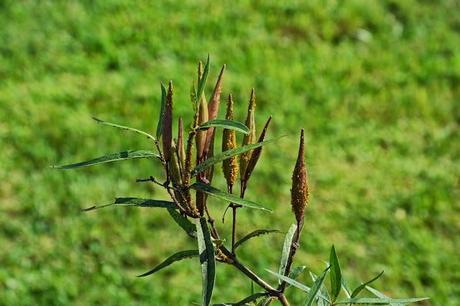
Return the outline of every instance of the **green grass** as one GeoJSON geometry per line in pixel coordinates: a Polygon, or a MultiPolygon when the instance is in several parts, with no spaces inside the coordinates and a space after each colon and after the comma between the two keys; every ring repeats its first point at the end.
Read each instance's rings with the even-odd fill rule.
{"type": "MultiPolygon", "coordinates": [[[[312,196],[297,262],[318,273],[328,257],[329,247],[334,243],[352,287],[385,269],[385,276],[374,286],[395,297],[429,296],[433,299],[424,305],[454,306],[460,304],[460,212],[459,200],[460,154],[460,18],[458,1],[294,1],[289,5],[279,1],[237,1],[227,6],[219,2],[191,1],[153,1],[135,2],[114,0],[69,2],[0,1],[0,247],[0,305],[185,305],[200,301],[200,275],[197,262],[184,261],[145,280],[135,277],[177,250],[193,248],[193,243],[169,222],[165,211],[121,207],[81,213],[80,208],[111,202],[115,196],[165,197],[160,191],[133,181],[161,171],[154,161],[143,160],[113,164],[67,172],[50,169],[48,165],[78,161],[127,149],[150,149],[146,139],[95,124],[90,116],[154,132],[160,100],[160,81],[174,80],[177,114],[190,115],[189,91],[197,60],[212,55],[211,79],[215,79],[220,65],[226,62],[228,71],[224,83],[224,94],[233,93],[240,121],[252,87],[256,88],[258,103],[257,116],[259,130],[268,115],[275,115],[269,136],[294,135],[264,149],[260,166],[254,173],[247,197],[275,210],[274,214],[248,210],[241,218],[241,235],[258,227],[286,229],[293,221],[289,203],[290,173],[296,159],[296,135],[301,127],[306,128],[307,150],[312,196]]],[[[240,255],[263,276],[275,282],[264,269],[277,270],[283,235],[255,239],[240,249],[240,255]]],[[[248,281],[230,268],[219,265],[215,302],[235,301],[251,290],[248,281]]],[[[218,201],[211,208],[218,217],[226,204],[218,201]]],[[[302,299],[300,293],[290,292],[294,306],[302,299]]],[[[306,274],[300,281],[311,282],[306,274]]],[[[223,179],[215,184],[224,187],[223,179]]]]}

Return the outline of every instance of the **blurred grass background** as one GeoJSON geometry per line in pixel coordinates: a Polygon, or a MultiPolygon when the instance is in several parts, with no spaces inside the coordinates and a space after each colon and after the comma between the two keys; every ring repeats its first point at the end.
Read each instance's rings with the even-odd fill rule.
{"type": "MultiPolygon", "coordinates": [[[[335,244],[351,287],[385,269],[385,275],[375,286],[393,296],[431,296],[426,305],[460,305],[460,291],[459,134],[460,112],[460,6],[457,0],[431,1],[234,1],[230,3],[198,1],[0,1],[0,203],[0,305],[187,305],[200,300],[200,275],[197,264],[187,260],[148,279],[135,278],[178,249],[193,249],[193,241],[188,240],[161,210],[120,208],[81,213],[80,208],[111,202],[115,196],[135,196],[164,197],[163,193],[145,184],[136,184],[134,179],[161,174],[154,161],[134,161],[66,172],[48,169],[51,164],[78,161],[125,149],[150,149],[146,139],[94,124],[90,115],[151,131],[155,128],[160,95],[159,82],[175,81],[176,114],[190,116],[189,90],[197,61],[211,54],[213,83],[220,65],[228,64],[223,95],[232,92],[239,110],[237,118],[242,121],[251,87],[255,87],[258,101],[257,117],[259,130],[268,115],[275,115],[270,135],[293,135],[265,149],[251,182],[248,197],[276,210],[272,215],[247,210],[242,216],[239,236],[258,227],[287,229],[293,221],[289,205],[290,173],[295,161],[298,129],[305,127],[312,196],[307,214],[302,246],[296,261],[319,273],[331,245],[335,244]]],[[[263,269],[277,269],[283,236],[256,239],[241,249],[241,257],[263,276],[275,282],[263,269]]],[[[251,290],[248,281],[232,269],[219,265],[215,302],[236,301],[251,290]]],[[[218,219],[226,204],[215,201],[214,214],[218,219]]],[[[300,293],[290,292],[294,306],[302,300],[300,293]]],[[[308,274],[300,279],[309,284],[308,274]]],[[[223,179],[214,184],[224,187],[223,179]]]]}

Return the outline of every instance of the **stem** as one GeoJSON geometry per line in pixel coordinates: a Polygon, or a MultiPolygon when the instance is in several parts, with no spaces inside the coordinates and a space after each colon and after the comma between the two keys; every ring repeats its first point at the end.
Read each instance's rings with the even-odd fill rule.
{"type": "Polygon", "coordinates": [[[281,293],[278,298],[280,302],[283,306],[288,306],[290,305],[287,299],[286,300],[286,296],[282,293],[281,293]]]}

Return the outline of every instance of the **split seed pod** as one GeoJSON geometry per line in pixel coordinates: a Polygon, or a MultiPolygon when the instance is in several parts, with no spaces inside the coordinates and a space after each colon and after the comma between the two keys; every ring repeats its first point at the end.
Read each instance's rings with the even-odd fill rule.
{"type": "MultiPolygon", "coordinates": [[[[247,184],[252,173],[256,166],[261,154],[263,146],[262,146],[253,150],[245,172],[245,175],[243,179],[244,183],[247,184]]],[[[263,142],[270,123],[272,118],[272,116],[270,116],[267,120],[262,131],[262,132],[259,137],[258,142],[259,143],[263,142]]]]}
{"type": "MultiPolygon", "coordinates": [[[[223,161],[223,172],[227,182],[227,186],[232,186],[235,184],[239,170],[239,164],[237,155],[227,159],[223,161]]],[[[236,148],[236,134],[234,130],[224,129],[223,131],[222,148],[222,152],[236,148]]],[[[227,104],[226,117],[227,120],[233,120],[233,100],[231,95],[229,95],[227,104]]]]}
{"type": "Polygon", "coordinates": [[[304,130],[302,129],[301,131],[299,148],[298,155],[295,167],[293,172],[292,179],[291,200],[292,210],[295,216],[296,220],[299,225],[302,224],[304,217],[304,213],[305,207],[308,201],[309,194],[307,178],[307,173],[305,164],[304,153],[304,130]]]}
{"type": "MultiPolygon", "coordinates": [[[[247,117],[245,123],[249,129],[249,133],[243,137],[243,145],[253,144],[256,140],[255,114],[256,102],[255,94],[255,90],[252,89],[248,108],[247,117]]],[[[253,151],[249,151],[242,154],[240,160],[240,175],[241,179],[244,179],[247,166],[251,156],[252,152],[253,151]]]]}
{"type": "Polygon", "coordinates": [[[164,112],[163,124],[162,129],[162,141],[164,158],[167,163],[170,159],[171,146],[172,138],[172,121],[173,99],[173,88],[171,80],[169,83],[168,90],[166,97],[166,102],[164,112]]]}
{"type": "MultiPolygon", "coordinates": [[[[198,112],[198,126],[208,121],[208,105],[204,93],[200,97],[196,97],[199,99],[198,112]]],[[[196,135],[197,162],[198,163],[202,157],[205,144],[207,131],[198,131],[196,135]]],[[[201,60],[198,67],[198,82],[199,84],[203,76],[203,66],[201,60]]]]}

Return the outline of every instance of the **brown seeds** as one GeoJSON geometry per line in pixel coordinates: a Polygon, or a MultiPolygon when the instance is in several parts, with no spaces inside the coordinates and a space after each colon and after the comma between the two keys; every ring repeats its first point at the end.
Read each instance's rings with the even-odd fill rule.
{"type": "Polygon", "coordinates": [[[304,130],[302,129],[301,131],[299,149],[297,160],[293,173],[292,178],[291,200],[292,210],[295,216],[297,223],[300,224],[303,222],[304,214],[305,207],[308,201],[309,192],[308,188],[307,173],[305,165],[304,152],[304,130]]]}
{"type": "MultiPolygon", "coordinates": [[[[223,161],[223,172],[227,182],[227,186],[232,186],[235,184],[239,170],[239,164],[237,155],[223,161]]],[[[224,129],[223,131],[222,148],[222,152],[236,148],[237,144],[236,143],[236,134],[234,130],[224,129]]],[[[232,97],[233,96],[229,95],[227,104],[226,117],[227,120],[233,120],[233,102],[232,97]]]]}

